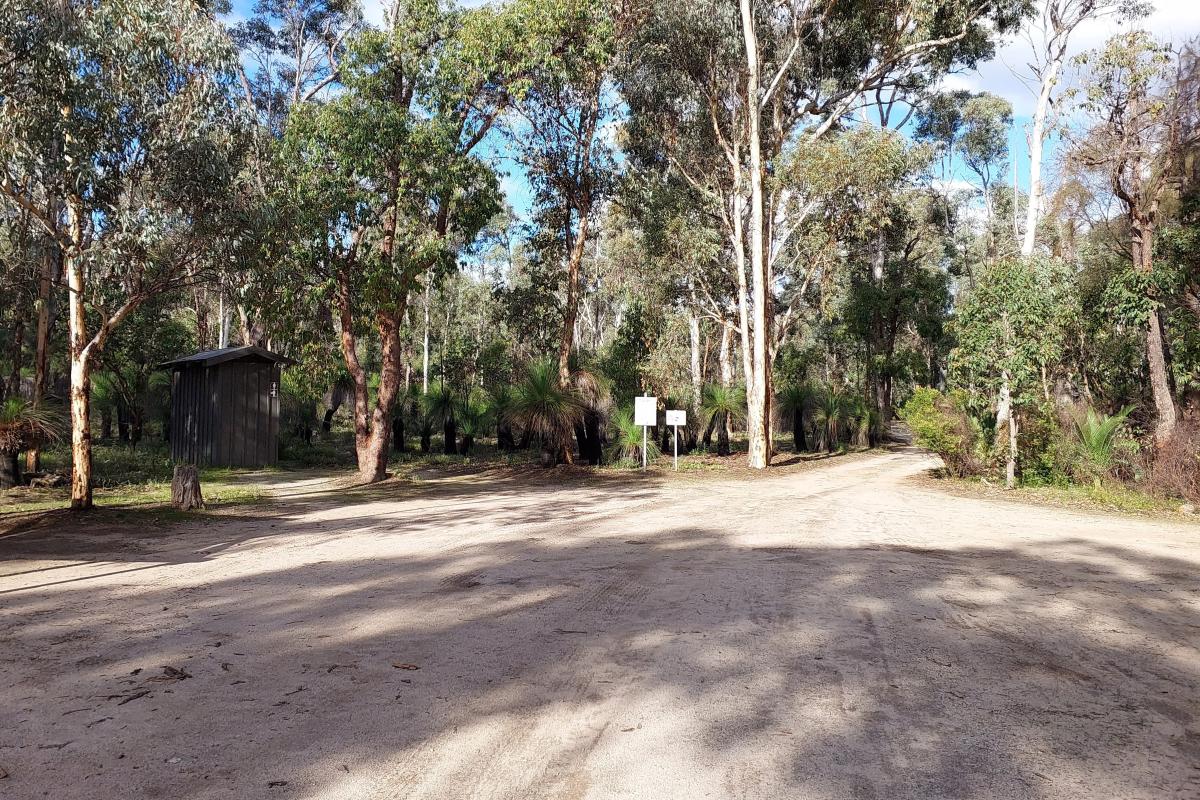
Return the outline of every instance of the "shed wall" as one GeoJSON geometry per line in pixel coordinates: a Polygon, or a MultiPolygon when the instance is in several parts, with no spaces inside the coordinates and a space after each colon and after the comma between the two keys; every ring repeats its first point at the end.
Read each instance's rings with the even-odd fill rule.
{"type": "Polygon", "coordinates": [[[278,386],[279,367],[276,363],[246,360],[227,362],[211,367],[197,367],[176,369],[173,381],[171,436],[172,459],[179,462],[216,466],[254,467],[272,465],[278,462],[279,393],[272,397],[272,385],[278,386]]]}

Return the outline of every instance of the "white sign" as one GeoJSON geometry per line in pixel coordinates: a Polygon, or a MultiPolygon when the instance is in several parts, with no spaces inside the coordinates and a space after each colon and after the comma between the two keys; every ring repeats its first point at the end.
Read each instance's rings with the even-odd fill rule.
{"type": "Polygon", "coordinates": [[[639,426],[655,426],[657,423],[657,397],[636,397],[634,411],[634,423],[639,426]]]}
{"type": "Polygon", "coordinates": [[[666,410],[666,424],[670,426],[686,426],[686,410],[666,410]]]}

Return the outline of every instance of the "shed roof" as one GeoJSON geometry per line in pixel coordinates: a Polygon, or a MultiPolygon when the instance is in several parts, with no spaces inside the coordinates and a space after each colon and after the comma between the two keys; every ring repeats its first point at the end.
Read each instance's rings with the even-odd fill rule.
{"type": "Polygon", "coordinates": [[[257,346],[241,346],[203,351],[188,356],[161,363],[160,367],[212,366],[230,361],[244,359],[260,361],[270,361],[287,365],[297,363],[292,359],[257,346]]]}

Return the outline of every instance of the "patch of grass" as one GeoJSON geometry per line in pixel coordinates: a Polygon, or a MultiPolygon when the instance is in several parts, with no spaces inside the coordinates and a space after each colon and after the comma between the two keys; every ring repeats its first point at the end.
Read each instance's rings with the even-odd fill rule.
{"type": "Polygon", "coordinates": [[[1104,511],[1138,515],[1171,516],[1183,521],[1197,519],[1178,512],[1182,501],[1164,499],[1123,484],[1108,482],[1099,484],[1055,484],[1023,485],[1010,491],[1000,484],[975,478],[960,479],[946,476],[944,472],[935,482],[993,497],[1086,511],[1104,511]]]}
{"type": "MultiPolygon", "coordinates": [[[[95,488],[93,496],[95,507],[102,509],[127,509],[156,506],[170,508],[171,489],[169,481],[127,484],[114,488],[95,488]]],[[[69,505],[69,487],[62,487],[34,489],[25,487],[0,492],[0,514],[21,514],[61,509],[69,505]]],[[[261,502],[266,497],[262,487],[219,478],[202,472],[201,482],[204,499],[210,509],[261,502]]]]}

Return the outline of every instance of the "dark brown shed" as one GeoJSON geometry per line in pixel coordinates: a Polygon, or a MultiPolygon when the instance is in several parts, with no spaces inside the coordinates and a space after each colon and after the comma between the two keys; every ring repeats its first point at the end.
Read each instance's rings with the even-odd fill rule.
{"type": "Polygon", "coordinates": [[[170,437],[172,461],[209,466],[258,467],[272,465],[278,462],[279,386],[281,366],[296,363],[286,357],[255,346],[243,346],[204,351],[160,365],[172,370],[170,437]]]}

